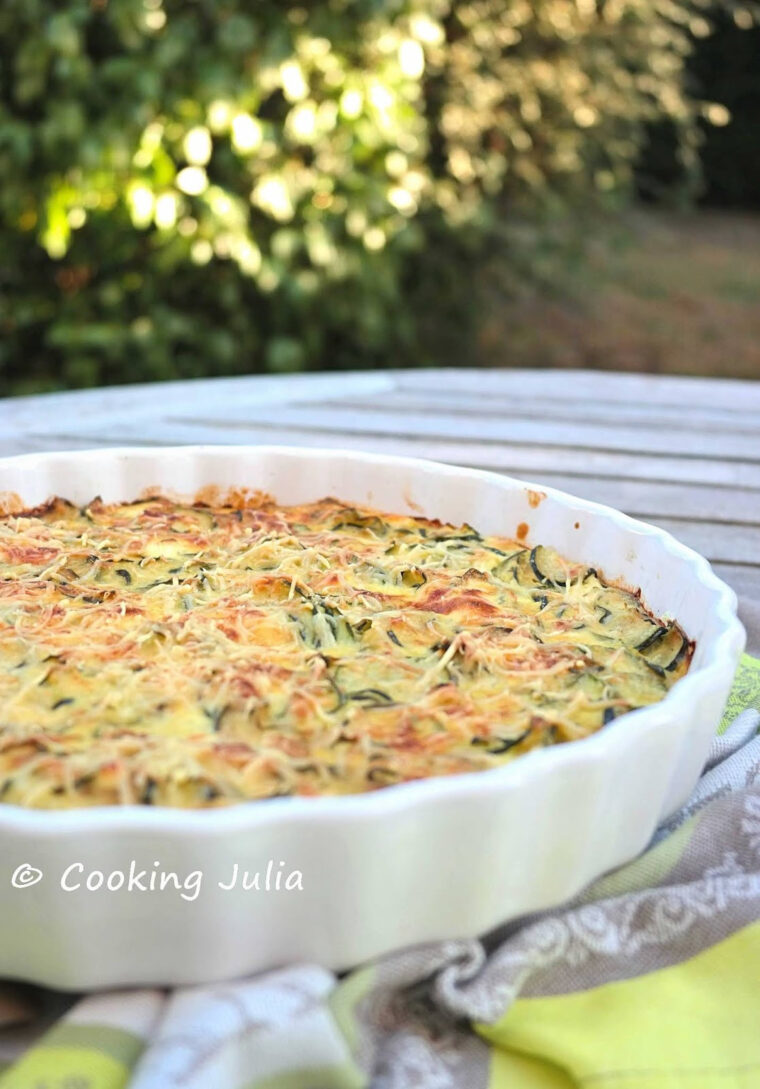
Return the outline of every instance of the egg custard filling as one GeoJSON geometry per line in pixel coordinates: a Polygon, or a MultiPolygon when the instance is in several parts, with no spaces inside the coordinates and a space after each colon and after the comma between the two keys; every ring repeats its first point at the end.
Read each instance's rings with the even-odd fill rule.
{"type": "Polygon", "coordinates": [[[688,669],[693,647],[676,622],[652,616],[637,593],[610,583],[586,565],[565,560],[554,550],[418,517],[382,513],[329,499],[288,508],[266,499],[233,505],[178,502],[159,496],[120,505],[95,500],[81,509],[62,499],[0,519],[0,801],[41,808],[128,804],[206,807],[284,796],[358,793],[421,778],[491,769],[533,749],[586,737],[625,712],[657,702],[688,669]]]}

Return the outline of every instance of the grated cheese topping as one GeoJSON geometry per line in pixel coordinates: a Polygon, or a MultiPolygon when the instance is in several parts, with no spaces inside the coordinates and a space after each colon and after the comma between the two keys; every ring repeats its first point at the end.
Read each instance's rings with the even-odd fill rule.
{"type": "Polygon", "coordinates": [[[38,509],[0,518],[0,801],[43,808],[133,803],[204,807],[279,796],[357,793],[413,779],[493,768],[529,750],[588,736],[625,711],[657,702],[688,668],[693,647],[676,623],[659,620],[646,609],[638,593],[607,582],[595,570],[565,560],[553,550],[433,521],[349,506],[334,499],[285,508],[266,500],[247,506],[184,504],[160,497],[108,506],[97,499],[81,510],[60,498],[38,509]]]}

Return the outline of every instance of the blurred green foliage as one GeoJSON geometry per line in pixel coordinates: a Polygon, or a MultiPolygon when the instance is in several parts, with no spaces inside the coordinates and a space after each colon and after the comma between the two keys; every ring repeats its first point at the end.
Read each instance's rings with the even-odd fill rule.
{"type": "MultiPolygon", "coordinates": [[[[714,7],[710,14],[711,33],[696,40],[686,68],[686,80],[697,95],[716,99],[725,110],[709,117],[710,105],[706,106],[707,115],[701,119],[702,137],[700,150],[701,172],[697,192],[700,204],[714,207],[760,209],[760,5],[737,2],[714,7]]],[[[643,147],[639,175],[639,188],[645,198],[664,195],[670,198],[689,185],[677,157],[677,136],[666,121],[652,126],[648,142],[643,147]]]]}
{"type": "Polygon", "coordinates": [[[542,224],[566,210],[625,198],[647,125],[666,117],[677,133],[680,159],[693,170],[702,106],[684,94],[683,73],[694,30],[707,26],[705,0],[257,0],[6,0],[0,8],[2,63],[0,70],[0,329],[0,387],[6,392],[266,370],[423,364],[462,349],[473,332],[471,268],[496,240],[514,254],[514,276],[530,275],[541,258],[542,224]]]}

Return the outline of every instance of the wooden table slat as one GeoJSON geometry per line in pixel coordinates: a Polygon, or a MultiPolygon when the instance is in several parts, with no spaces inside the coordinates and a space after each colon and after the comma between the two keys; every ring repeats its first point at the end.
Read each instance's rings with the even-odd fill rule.
{"type": "Polygon", "coordinates": [[[704,555],[712,562],[750,564],[756,563],[760,552],[760,527],[737,525],[728,526],[706,522],[698,522],[682,519],[657,517],[648,520],[669,532],[682,542],[704,555]]]}
{"type": "MultiPolygon", "coordinates": [[[[515,419],[508,422],[486,417],[461,417],[432,409],[425,413],[398,414],[377,405],[361,405],[357,403],[351,406],[288,405],[278,406],[276,423],[311,430],[315,429],[399,437],[418,436],[445,439],[469,437],[500,444],[506,442],[524,442],[589,449],[648,454],[676,454],[680,457],[709,455],[713,457],[754,461],[760,464],[760,441],[756,434],[717,433],[707,436],[699,429],[675,433],[667,429],[603,425],[572,421],[548,422],[541,420],[515,419]]],[[[271,406],[237,405],[231,407],[225,423],[242,430],[272,421],[271,406]]],[[[211,422],[205,412],[198,415],[170,414],[168,419],[203,426],[211,422]]]]}
{"type": "Polygon", "coordinates": [[[461,369],[432,369],[397,372],[397,387],[403,389],[437,389],[444,388],[466,390],[485,388],[497,395],[505,391],[521,395],[543,396],[561,389],[569,404],[598,397],[622,402],[631,400],[646,404],[666,403],[688,407],[697,405],[760,410],[760,383],[748,380],[577,370],[505,369],[473,370],[461,369]]]}
{"type": "MultiPolygon", "coordinates": [[[[589,401],[577,402],[569,408],[566,400],[560,397],[533,398],[491,395],[481,392],[474,393],[446,390],[417,391],[391,390],[382,396],[383,409],[403,414],[437,411],[461,417],[482,418],[499,418],[506,422],[521,419],[549,422],[597,424],[633,427],[667,427],[675,431],[693,430],[696,424],[703,430],[757,435],[760,430],[760,410],[741,412],[723,407],[693,406],[685,413],[683,406],[638,404],[634,402],[611,402],[589,401]]],[[[313,401],[311,408],[357,407],[361,409],[376,405],[376,397],[370,402],[348,394],[333,401],[313,401]]]]}
{"type": "Polygon", "coordinates": [[[714,523],[755,525],[760,528],[760,494],[748,489],[728,487],[720,489],[704,485],[675,484],[652,481],[586,478],[558,473],[538,472],[535,477],[537,481],[592,501],[615,507],[637,517],[650,521],[660,517],[673,517],[714,523]]]}
{"type": "MultiPolygon", "coordinates": [[[[61,421],[33,431],[0,436],[0,450],[7,454],[38,449],[77,448],[119,444],[164,445],[191,443],[273,443],[282,445],[329,446],[421,457],[504,472],[533,479],[555,472],[582,479],[655,481],[760,490],[760,463],[702,458],[680,458],[676,455],[645,455],[536,445],[488,444],[466,439],[439,440],[415,436],[398,437],[349,433],[334,429],[306,431],[297,427],[282,427],[276,422],[242,428],[221,420],[198,424],[145,415],[137,418],[132,414],[126,419],[111,417],[82,422],[77,431],[65,430],[61,421]]],[[[569,490],[579,491],[580,483],[569,490]]]]}
{"type": "Polygon", "coordinates": [[[425,371],[245,377],[96,390],[0,401],[0,453],[128,444],[255,443],[340,447],[425,457],[504,472],[602,502],[662,526],[704,554],[749,603],[760,599],[760,383],[594,372],[430,370],[425,371]]]}
{"type": "Polygon", "coordinates": [[[760,567],[754,564],[731,564],[720,562],[712,562],[713,568],[718,576],[726,581],[736,592],[740,598],[745,597],[760,603],[760,567]]]}
{"type": "Polygon", "coordinates": [[[86,420],[111,412],[124,417],[139,411],[152,415],[158,407],[175,411],[187,406],[224,414],[232,404],[252,398],[258,404],[301,403],[310,399],[334,398],[340,393],[350,396],[383,396],[397,387],[393,372],[349,372],[341,375],[324,374],[219,378],[99,388],[0,400],[0,430],[38,427],[41,420],[60,420],[62,415],[72,415],[86,420]]]}

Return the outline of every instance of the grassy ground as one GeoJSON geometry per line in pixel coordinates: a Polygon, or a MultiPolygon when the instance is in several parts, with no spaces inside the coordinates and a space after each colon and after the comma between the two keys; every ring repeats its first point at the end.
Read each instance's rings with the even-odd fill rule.
{"type": "Polygon", "coordinates": [[[760,378],[760,216],[705,212],[687,214],[643,211],[591,241],[568,283],[548,297],[530,293],[518,301],[503,303],[492,292],[479,340],[484,360],[494,365],[555,366],[760,378]]]}

